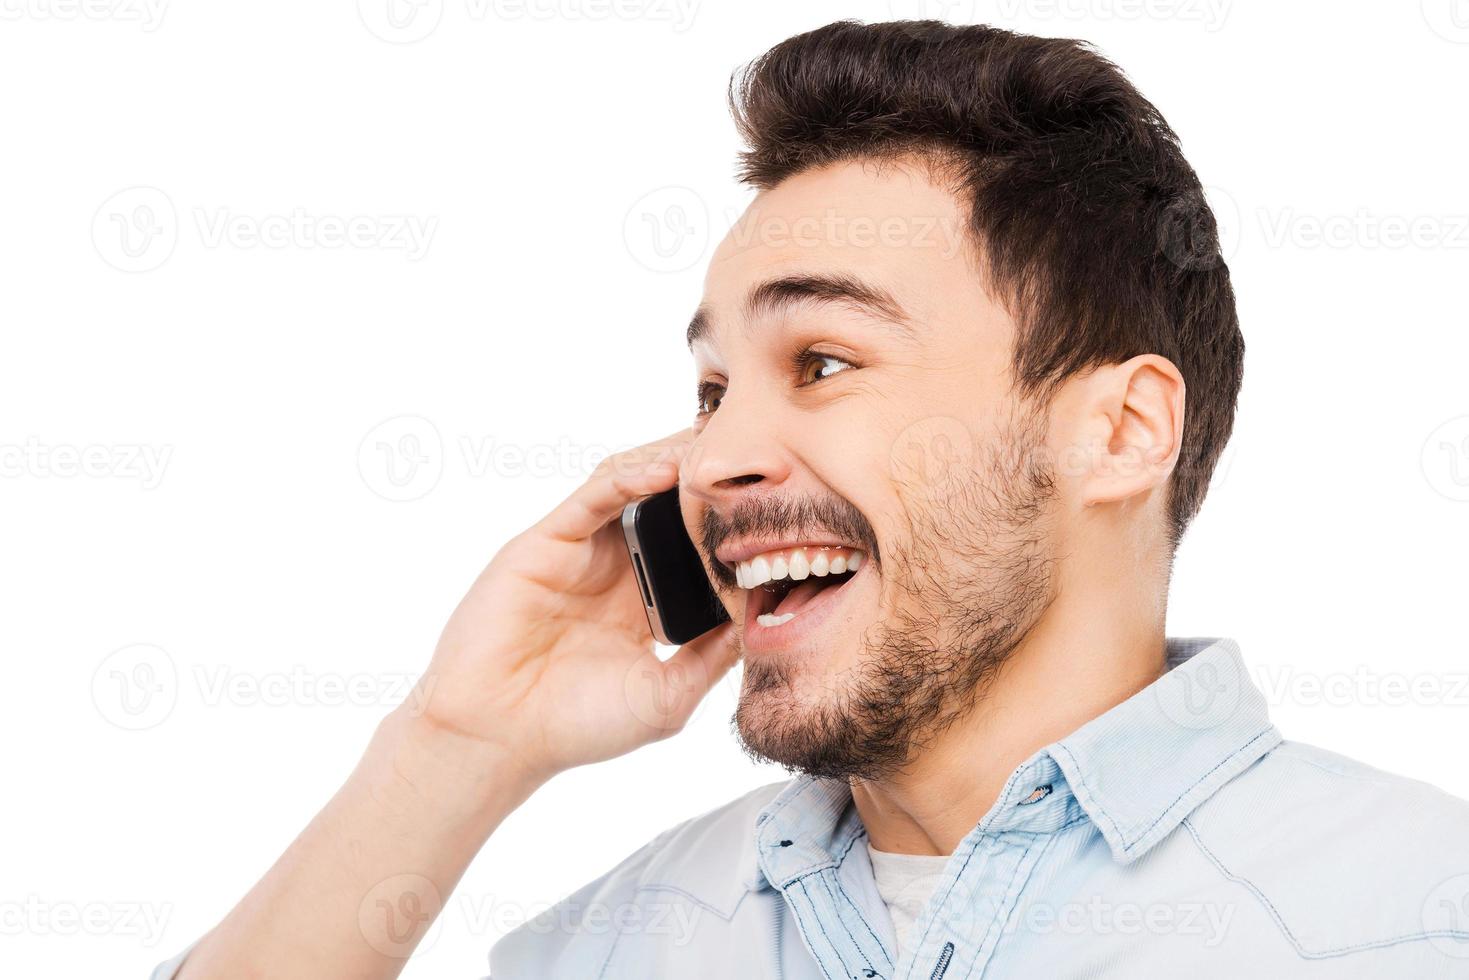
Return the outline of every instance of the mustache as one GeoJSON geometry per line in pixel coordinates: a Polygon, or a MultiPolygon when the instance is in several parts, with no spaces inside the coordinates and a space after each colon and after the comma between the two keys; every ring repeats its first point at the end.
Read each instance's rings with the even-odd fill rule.
{"type": "Polygon", "coordinates": [[[760,497],[741,500],[723,517],[712,507],[706,508],[701,522],[700,535],[704,553],[708,555],[711,575],[720,585],[730,589],[737,585],[733,571],[713,557],[719,546],[732,537],[762,536],[817,537],[827,534],[861,547],[880,572],[881,559],[874,531],[870,523],[855,506],[843,498],[833,495],[825,497],[760,497]]]}

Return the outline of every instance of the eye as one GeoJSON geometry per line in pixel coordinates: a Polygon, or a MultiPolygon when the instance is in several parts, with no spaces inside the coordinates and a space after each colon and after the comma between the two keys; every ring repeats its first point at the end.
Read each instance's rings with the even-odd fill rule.
{"type": "Polygon", "coordinates": [[[842,358],[832,355],[814,352],[807,349],[799,352],[793,360],[800,386],[809,385],[856,366],[842,358]]]}
{"type": "Polygon", "coordinates": [[[712,381],[701,381],[697,387],[697,394],[698,414],[702,416],[711,414],[717,409],[725,391],[724,386],[712,381]]]}

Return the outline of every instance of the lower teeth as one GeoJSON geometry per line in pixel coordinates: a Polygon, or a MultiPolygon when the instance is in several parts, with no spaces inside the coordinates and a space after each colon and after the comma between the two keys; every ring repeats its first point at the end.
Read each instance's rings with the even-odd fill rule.
{"type": "Polygon", "coordinates": [[[853,576],[849,573],[833,575],[829,578],[811,578],[801,581],[784,581],[763,586],[766,591],[774,594],[773,604],[775,611],[759,614],[756,618],[757,623],[763,627],[776,627],[790,621],[818,594],[826,589],[842,587],[853,576]],[[786,611],[779,612],[784,607],[786,611]]]}

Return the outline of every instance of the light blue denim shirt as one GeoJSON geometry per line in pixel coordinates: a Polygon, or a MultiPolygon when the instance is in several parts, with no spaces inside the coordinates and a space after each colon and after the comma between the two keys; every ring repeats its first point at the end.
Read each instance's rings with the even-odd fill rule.
{"type": "MultiPolygon", "coordinates": [[[[845,782],[801,777],[762,788],[666,831],[609,871],[496,943],[489,954],[492,980],[877,980],[1153,978],[1387,978],[1413,980],[1469,977],[1469,805],[1422,783],[1400,778],[1318,749],[1282,740],[1230,640],[1169,640],[1170,670],[1155,683],[1015,768],[999,798],[953,853],[899,962],[892,923],[875,888],[862,825],[845,782]]],[[[169,978],[177,960],[160,967],[155,978],[169,978]]]]}

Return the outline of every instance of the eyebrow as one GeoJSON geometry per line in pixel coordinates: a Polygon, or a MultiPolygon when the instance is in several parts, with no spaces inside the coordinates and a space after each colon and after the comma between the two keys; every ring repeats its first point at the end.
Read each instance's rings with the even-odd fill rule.
{"type": "MultiPolygon", "coordinates": [[[[745,299],[744,314],[749,319],[783,312],[805,303],[838,304],[849,306],[898,328],[911,338],[913,329],[907,314],[888,291],[847,274],[796,274],[765,281],[751,287],[745,299]]],[[[686,341],[690,347],[697,341],[708,337],[712,329],[712,312],[706,304],[701,304],[691,320],[686,333],[686,341]]]]}

